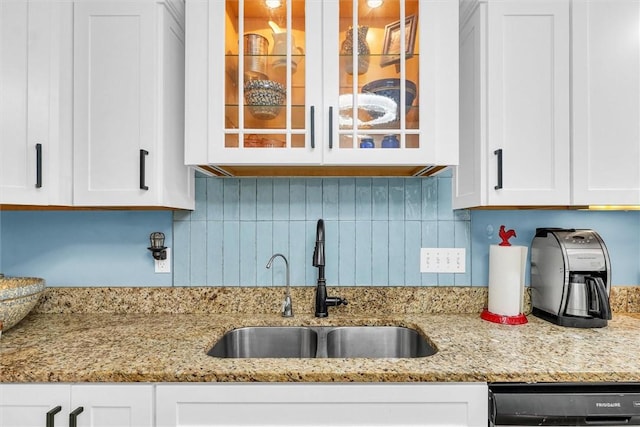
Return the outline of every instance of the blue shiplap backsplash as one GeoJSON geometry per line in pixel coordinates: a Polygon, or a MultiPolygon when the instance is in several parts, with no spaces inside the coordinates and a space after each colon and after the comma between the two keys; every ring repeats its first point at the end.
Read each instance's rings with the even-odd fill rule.
{"type": "Polygon", "coordinates": [[[192,212],[175,212],[174,217],[174,285],[194,285],[259,286],[284,284],[284,268],[265,269],[265,264],[273,253],[283,253],[289,260],[292,285],[313,285],[318,271],[310,264],[314,247],[317,219],[324,218],[326,234],[326,275],[328,284],[345,286],[362,285],[470,285],[470,271],[458,274],[422,274],[419,268],[420,247],[461,247],[466,249],[467,265],[470,265],[470,219],[468,211],[451,211],[451,175],[446,173],[442,176],[423,179],[411,178],[246,178],[196,178],[196,209],[192,212]]]}
{"type": "Polygon", "coordinates": [[[290,259],[292,284],[312,286],[316,279],[316,270],[311,264],[317,218],[324,218],[326,229],[327,283],[331,285],[486,286],[488,281],[488,254],[490,245],[500,243],[496,232],[501,224],[518,231],[513,244],[530,246],[536,227],[565,227],[592,228],[601,234],[611,254],[613,285],[640,285],[640,211],[593,212],[562,210],[451,210],[451,173],[446,171],[437,177],[421,178],[206,178],[201,176],[196,179],[196,208],[194,212],[147,211],[0,211],[0,272],[12,276],[35,276],[45,278],[49,286],[242,286],[284,285],[285,273],[281,260],[276,260],[271,270],[264,266],[272,253],[281,252],[290,259]],[[419,247],[465,247],[467,271],[463,274],[420,274],[419,269],[419,247]],[[148,239],[152,231],[163,231],[173,255],[173,274],[155,274],[148,239]]]}

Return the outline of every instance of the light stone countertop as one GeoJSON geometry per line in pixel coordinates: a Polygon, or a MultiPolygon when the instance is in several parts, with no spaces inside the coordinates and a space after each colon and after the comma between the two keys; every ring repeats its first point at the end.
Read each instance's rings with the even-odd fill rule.
{"type": "Polygon", "coordinates": [[[94,313],[53,314],[32,313],[15,327],[5,332],[0,339],[0,382],[119,382],[310,381],[326,382],[341,381],[487,381],[534,382],[557,381],[640,381],[640,314],[616,314],[605,329],[576,329],[557,326],[529,315],[529,324],[517,326],[498,325],[481,320],[477,314],[400,314],[387,317],[355,316],[332,312],[328,319],[316,319],[310,314],[300,314],[288,320],[274,314],[181,314],[159,313],[134,314],[94,313]],[[437,354],[425,358],[401,359],[224,359],[207,356],[206,352],[227,330],[250,325],[397,325],[415,328],[429,338],[438,349],[437,354]]]}

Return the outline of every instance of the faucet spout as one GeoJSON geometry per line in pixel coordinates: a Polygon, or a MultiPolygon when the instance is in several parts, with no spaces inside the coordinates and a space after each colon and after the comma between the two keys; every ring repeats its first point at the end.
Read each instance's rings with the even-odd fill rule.
{"type": "Polygon", "coordinates": [[[315,297],[315,317],[328,317],[328,306],[332,306],[347,305],[347,300],[343,298],[327,296],[325,273],[325,234],[324,221],[320,218],[317,223],[316,234],[316,242],[312,262],[313,266],[318,268],[318,276],[315,297]]]}
{"type": "Polygon", "coordinates": [[[313,267],[325,267],[325,251],[324,247],[325,241],[325,236],[324,221],[320,218],[317,223],[316,234],[316,240],[314,252],[313,257],[313,267]]]}
{"type": "Polygon", "coordinates": [[[292,317],[293,313],[292,302],[290,292],[290,275],[289,264],[287,259],[282,253],[273,254],[266,265],[267,269],[271,268],[273,261],[276,257],[280,257],[284,260],[286,268],[286,289],[285,298],[283,302],[282,307],[281,313],[283,317],[292,317]]]}

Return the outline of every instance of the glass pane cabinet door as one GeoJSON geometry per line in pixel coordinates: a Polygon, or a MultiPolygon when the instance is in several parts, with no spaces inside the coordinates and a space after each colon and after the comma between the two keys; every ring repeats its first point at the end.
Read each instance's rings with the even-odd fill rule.
{"type": "Polygon", "coordinates": [[[337,5],[338,25],[330,30],[338,34],[334,49],[337,54],[337,75],[332,78],[337,84],[337,144],[333,144],[330,150],[339,152],[334,159],[349,159],[353,156],[354,161],[381,163],[382,156],[392,163],[395,157],[405,163],[407,156],[418,154],[415,149],[420,148],[419,132],[420,110],[418,103],[420,93],[420,0],[340,0],[337,5]],[[372,150],[368,154],[362,153],[364,149],[372,150]],[[352,153],[345,153],[349,149],[352,153]]]}
{"type": "Polygon", "coordinates": [[[316,168],[314,174],[352,172],[342,166],[368,166],[366,173],[376,174],[384,166],[398,167],[398,174],[417,174],[427,166],[457,164],[458,153],[458,0],[187,0],[186,160],[188,164],[235,165],[233,173],[240,173],[243,166],[261,166],[268,174],[277,172],[270,166],[341,166],[335,168],[316,168]]]}
{"type": "Polygon", "coordinates": [[[277,155],[279,160],[286,161],[291,152],[304,150],[308,146],[307,139],[311,116],[306,85],[308,56],[313,53],[307,50],[306,4],[305,0],[226,0],[225,39],[225,77],[224,92],[225,108],[224,148],[242,150],[247,157],[249,150],[261,157],[262,161],[274,162],[273,156],[277,155]]]}

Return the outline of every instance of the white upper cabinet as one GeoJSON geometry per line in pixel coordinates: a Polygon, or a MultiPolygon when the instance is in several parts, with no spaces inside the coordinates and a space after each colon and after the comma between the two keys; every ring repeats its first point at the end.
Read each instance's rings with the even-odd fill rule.
{"type": "Polygon", "coordinates": [[[570,83],[569,79],[570,61],[569,39],[570,31],[569,0],[549,1],[490,1],[476,5],[472,12],[461,16],[460,44],[460,163],[454,175],[454,208],[491,205],[498,206],[531,205],[566,205],[570,203],[570,83]]]}
{"type": "Polygon", "coordinates": [[[614,0],[492,1],[462,3],[460,47],[460,163],[454,175],[454,208],[489,206],[535,206],[640,205],[640,68],[640,3],[636,0],[614,0]],[[500,163],[502,167],[502,188],[499,188],[500,163]]]}
{"type": "Polygon", "coordinates": [[[640,205],[640,3],[636,0],[582,0],[573,3],[573,152],[573,203],[577,205],[640,205]]]}
{"type": "Polygon", "coordinates": [[[148,207],[194,208],[193,171],[184,164],[184,1],[168,0],[153,2],[136,0],[108,1],[91,0],[63,1],[1,0],[0,5],[0,205],[148,207]]]}
{"type": "Polygon", "coordinates": [[[63,157],[67,148],[66,157],[70,159],[70,145],[65,146],[60,140],[58,124],[58,64],[60,16],[58,2],[14,0],[1,0],[0,5],[0,204],[37,205],[70,203],[70,191],[63,191],[65,183],[69,189],[71,173],[64,170],[63,157]]]}
{"type": "Polygon", "coordinates": [[[73,76],[74,205],[89,206],[155,206],[194,209],[193,183],[193,171],[184,166],[183,142],[184,124],[184,30],[183,3],[178,1],[88,1],[79,1],[74,4],[73,33],[73,76]]]}
{"type": "Polygon", "coordinates": [[[456,0],[387,0],[378,8],[370,8],[365,0],[292,0],[270,10],[264,0],[187,0],[186,107],[186,163],[216,174],[247,175],[408,175],[434,172],[439,165],[456,165],[458,157],[458,6],[456,0]]]}

